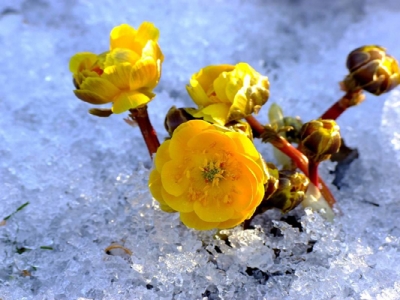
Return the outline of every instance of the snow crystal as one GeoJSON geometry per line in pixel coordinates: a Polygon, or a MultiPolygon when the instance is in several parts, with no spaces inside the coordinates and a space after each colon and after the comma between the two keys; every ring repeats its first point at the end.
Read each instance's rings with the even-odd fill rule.
{"type": "MultiPolygon", "coordinates": [[[[342,95],[338,83],[346,76],[345,59],[350,50],[365,44],[378,44],[386,47],[391,55],[400,58],[398,35],[400,12],[399,0],[385,1],[364,0],[348,1],[288,0],[214,1],[209,3],[201,0],[135,1],[88,1],[22,0],[0,2],[0,44],[1,48],[0,131],[0,220],[10,215],[25,203],[30,203],[0,225],[0,299],[400,299],[399,202],[400,132],[400,93],[398,89],[378,97],[368,95],[364,103],[345,112],[338,120],[345,143],[359,151],[360,157],[350,165],[342,180],[341,190],[332,185],[334,164],[322,163],[321,172],[337,199],[337,216],[332,224],[318,214],[300,207],[283,216],[275,209],[255,218],[250,229],[237,228],[221,231],[196,232],[181,225],[178,215],[163,213],[148,191],[147,178],[152,164],[138,129],[127,126],[120,114],[102,120],[88,114],[89,105],[75,98],[67,62],[74,53],[82,51],[102,52],[108,49],[108,36],[112,27],[126,22],[136,27],[144,20],[153,22],[160,30],[160,44],[165,56],[161,81],[156,90],[157,96],[149,105],[151,118],[162,140],[166,135],[163,126],[164,115],[170,106],[191,105],[185,87],[191,75],[208,64],[247,62],[270,79],[272,96],[257,118],[266,123],[269,103],[275,102],[282,106],[285,115],[299,116],[306,121],[317,117],[342,95]]],[[[266,159],[273,159],[269,146],[256,143],[266,159]]]]}

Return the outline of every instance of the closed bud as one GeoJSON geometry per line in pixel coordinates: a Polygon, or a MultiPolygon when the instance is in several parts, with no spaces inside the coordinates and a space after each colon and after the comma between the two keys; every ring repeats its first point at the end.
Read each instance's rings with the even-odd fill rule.
{"type": "Polygon", "coordinates": [[[300,131],[303,124],[303,123],[299,117],[284,117],[283,120],[284,125],[287,129],[286,134],[286,139],[291,143],[299,143],[300,135],[300,131]]]}
{"type": "Polygon", "coordinates": [[[265,197],[262,203],[263,210],[274,208],[281,209],[282,213],[286,213],[292,210],[304,200],[305,195],[309,182],[308,178],[304,174],[297,172],[289,170],[283,170],[279,172],[279,184],[277,190],[273,193],[271,197],[265,201],[265,197]]]}
{"type": "Polygon", "coordinates": [[[379,95],[389,91],[396,87],[400,82],[400,75],[398,63],[396,59],[386,53],[386,49],[382,47],[374,45],[367,45],[353,50],[348,56],[346,65],[350,72],[350,74],[343,80],[343,85],[347,92],[351,92],[362,89],[375,95],[379,95]]]}
{"type": "Polygon", "coordinates": [[[195,119],[194,117],[187,112],[185,108],[177,108],[173,105],[169,110],[165,118],[164,124],[165,128],[170,135],[171,136],[174,131],[177,127],[183,123],[187,122],[187,121],[195,119]]]}
{"type": "Polygon", "coordinates": [[[277,190],[279,186],[279,171],[276,166],[272,163],[268,162],[267,161],[265,165],[268,171],[269,176],[268,180],[265,184],[264,186],[265,190],[265,194],[263,200],[263,202],[269,199],[277,190]]]}
{"type": "Polygon", "coordinates": [[[89,113],[98,117],[108,117],[113,114],[112,110],[111,109],[103,108],[93,108],[89,110],[89,113]]]}
{"type": "Polygon", "coordinates": [[[229,130],[241,133],[245,135],[251,140],[253,140],[253,135],[251,126],[246,122],[240,121],[232,121],[228,123],[223,127],[225,127],[229,129],[229,130]]]}
{"type": "Polygon", "coordinates": [[[319,119],[308,122],[303,125],[300,131],[300,140],[299,147],[300,151],[304,153],[309,159],[315,162],[320,162],[324,160],[329,159],[331,155],[335,153],[339,150],[341,143],[341,138],[340,134],[339,127],[334,120],[319,119]]]}

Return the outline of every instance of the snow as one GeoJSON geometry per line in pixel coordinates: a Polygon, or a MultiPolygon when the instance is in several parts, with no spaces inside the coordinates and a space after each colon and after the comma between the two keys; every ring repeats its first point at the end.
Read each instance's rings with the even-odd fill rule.
{"type": "MultiPolygon", "coordinates": [[[[116,25],[127,22],[136,28],[144,20],[154,22],[161,32],[160,44],[165,56],[162,78],[157,90],[157,96],[149,106],[152,121],[162,140],[166,135],[162,121],[169,106],[191,106],[185,87],[193,73],[210,64],[247,62],[270,79],[272,96],[257,118],[266,123],[269,103],[278,102],[286,115],[298,115],[306,121],[317,117],[342,95],[337,83],[346,76],[345,57],[352,49],[367,44],[378,44],[386,47],[391,55],[400,59],[398,36],[400,9],[399,1],[347,0],[330,1],[304,0],[203,1],[199,0],[96,1],[4,0],[0,3],[1,88],[0,93],[0,221],[29,200],[29,205],[12,215],[0,229],[0,299],[400,299],[399,205],[400,89],[378,97],[369,94],[364,103],[345,112],[338,121],[343,136],[349,146],[358,148],[361,157],[352,163],[345,176],[341,190],[329,185],[338,201],[336,221],[327,223],[318,213],[300,207],[285,216],[272,209],[253,221],[254,229],[243,231],[240,227],[223,231],[216,236],[215,231],[197,232],[180,224],[178,215],[162,213],[146,187],[151,162],[138,130],[123,122],[124,114],[101,119],[88,114],[89,105],[75,98],[67,62],[74,53],[82,51],[102,52],[108,49],[108,33],[116,25]],[[124,247],[105,251],[112,244],[124,247]]],[[[332,182],[334,163],[323,163],[321,173],[327,182],[332,182]]],[[[273,160],[270,147],[256,143],[266,159],[273,160]]]]}

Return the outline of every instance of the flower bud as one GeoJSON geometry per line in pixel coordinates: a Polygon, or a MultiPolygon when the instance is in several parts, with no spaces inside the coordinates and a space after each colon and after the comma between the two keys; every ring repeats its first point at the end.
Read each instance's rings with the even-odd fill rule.
{"type": "Polygon", "coordinates": [[[108,117],[113,114],[112,110],[111,109],[103,108],[93,108],[89,110],[89,113],[98,117],[108,117]]]}
{"type": "Polygon", "coordinates": [[[251,126],[246,122],[240,121],[232,121],[223,126],[225,127],[232,131],[237,132],[238,132],[245,135],[251,140],[253,140],[253,134],[251,126]]]}
{"type": "Polygon", "coordinates": [[[263,211],[268,209],[275,208],[281,209],[282,213],[286,213],[293,209],[298,205],[304,200],[305,195],[309,182],[308,178],[304,174],[297,172],[289,170],[283,170],[279,172],[279,185],[277,189],[267,201],[265,198],[260,206],[262,207],[263,211]]]}
{"type": "Polygon", "coordinates": [[[185,108],[177,108],[173,105],[169,110],[165,118],[164,125],[165,128],[170,135],[171,136],[176,128],[183,123],[184,123],[190,120],[194,120],[195,118],[187,112],[185,108]]]}
{"type": "Polygon", "coordinates": [[[268,200],[277,190],[279,186],[279,171],[276,166],[272,163],[270,162],[266,162],[265,166],[266,166],[269,175],[270,175],[267,181],[264,185],[265,190],[265,194],[263,200],[264,201],[268,200]]]}
{"type": "Polygon", "coordinates": [[[269,82],[267,77],[260,74],[254,70],[251,66],[246,63],[239,63],[236,65],[216,65],[208,66],[202,69],[197,73],[193,75],[187,88],[188,93],[194,102],[198,105],[198,109],[187,111],[197,118],[202,118],[206,121],[215,124],[224,125],[232,121],[240,120],[253,113],[257,114],[261,107],[267,102],[269,95],[269,82]]]}
{"type": "Polygon", "coordinates": [[[347,92],[351,92],[362,89],[375,95],[379,95],[389,91],[396,87],[400,82],[400,75],[398,63],[396,59],[386,53],[386,49],[382,47],[374,45],[367,45],[353,50],[348,56],[346,65],[350,72],[350,73],[344,80],[343,85],[347,92]]]}
{"type": "Polygon", "coordinates": [[[303,124],[303,123],[299,117],[284,117],[283,120],[284,126],[288,128],[286,132],[286,139],[287,139],[289,143],[299,143],[300,137],[300,131],[303,124]]]}
{"type": "Polygon", "coordinates": [[[334,120],[319,119],[308,122],[303,125],[300,131],[300,139],[299,148],[307,157],[315,162],[320,162],[324,160],[329,159],[331,155],[335,153],[339,150],[341,143],[341,138],[340,134],[339,127],[334,120]]]}

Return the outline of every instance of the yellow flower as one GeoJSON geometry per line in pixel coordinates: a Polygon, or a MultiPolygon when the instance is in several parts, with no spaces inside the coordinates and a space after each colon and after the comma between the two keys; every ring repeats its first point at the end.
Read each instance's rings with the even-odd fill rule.
{"type": "Polygon", "coordinates": [[[257,113],[263,104],[265,104],[269,96],[269,82],[267,76],[262,76],[246,63],[240,63],[235,66],[229,65],[221,65],[209,66],[202,69],[197,73],[193,75],[187,88],[189,95],[198,106],[198,110],[194,109],[188,112],[197,118],[203,118],[204,120],[222,125],[234,120],[239,120],[253,113],[257,113]]]}
{"type": "Polygon", "coordinates": [[[144,21],[137,30],[127,24],[123,24],[114,28],[111,32],[110,37],[110,50],[102,54],[98,55],[88,52],[78,53],[71,58],[70,63],[70,70],[73,74],[74,83],[77,88],[74,92],[77,97],[82,100],[94,104],[98,104],[113,103],[112,110],[113,113],[121,113],[125,111],[146,105],[155,95],[152,91],[158,83],[161,73],[161,64],[164,58],[157,41],[159,34],[159,30],[151,23],[144,21]]]}
{"type": "Polygon", "coordinates": [[[237,132],[222,132],[215,126],[201,120],[192,120],[182,124],[175,129],[171,139],[164,142],[158,150],[155,159],[155,167],[150,174],[149,183],[150,190],[153,196],[160,204],[161,209],[168,212],[179,211],[181,221],[189,227],[201,230],[231,228],[250,218],[263,198],[264,194],[264,184],[269,176],[261,157],[254,145],[245,135],[237,132]]]}

